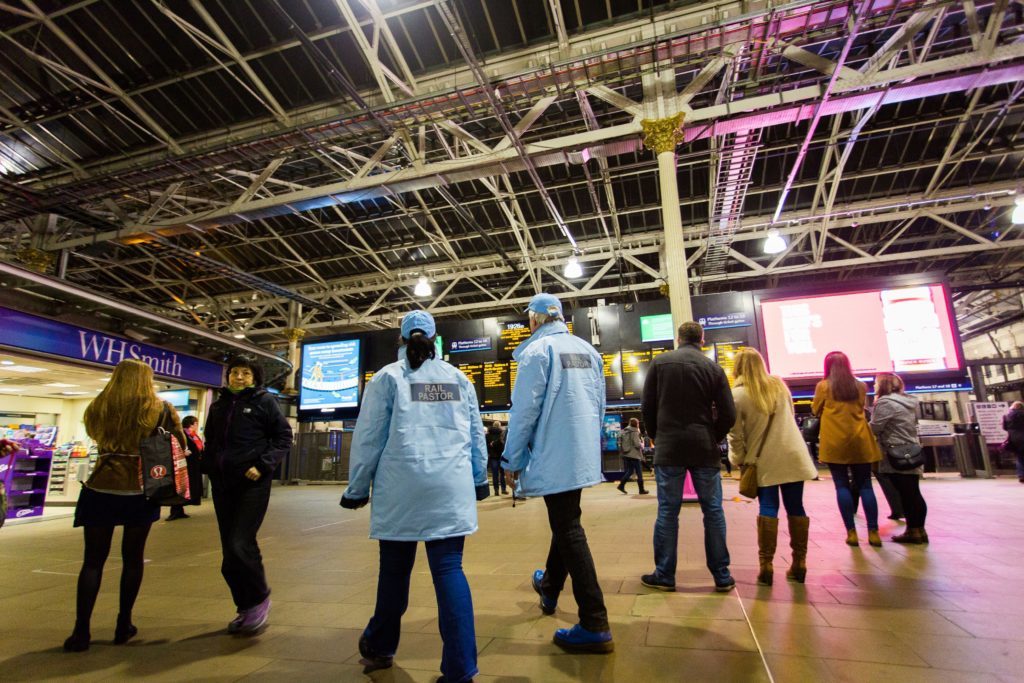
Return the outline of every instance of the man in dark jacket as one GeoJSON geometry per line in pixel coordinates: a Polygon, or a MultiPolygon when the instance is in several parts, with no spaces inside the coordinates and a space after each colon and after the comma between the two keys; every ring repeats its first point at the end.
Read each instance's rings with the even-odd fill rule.
{"type": "Polygon", "coordinates": [[[486,433],[486,441],[488,457],[488,468],[492,477],[495,496],[499,495],[499,484],[501,495],[507,495],[507,487],[500,461],[505,444],[505,433],[500,421],[494,421],[486,433]]]}
{"type": "Polygon", "coordinates": [[[1020,483],[1024,483],[1024,403],[1016,401],[1011,404],[1010,409],[1003,419],[1003,428],[1007,432],[1006,449],[1015,454],[1018,479],[1020,483]]]}
{"type": "Polygon", "coordinates": [[[649,368],[643,391],[642,412],[649,434],[656,444],[654,462],[659,507],[654,532],[656,572],[641,577],[644,585],[666,591],[675,591],[678,526],[685,476],[689,471],[703,512],[707,565],[713,576],[717,592],[727,592],[736,585],[729,571],[729,556],[726,544],[726,525],[722,503],[719,442],[724,439],[735,422],[736,413],[730,388],[724,371],[702,353],[703,329],[697,322],[682,323],[678,330],[677,349],[657,356],[649,368]]]}
{"type": "Polygon", "coordinates": [[[270,608],[270,593],[256,537],[267,510],[274,470],[289,452],[292,442],[292,430],[273,396],[262,388],[262,370],[254,361],[242,358],[231,362],[228,367],[228,383],[210,409],[205,429],[206,447],[202,462],[203,469],[210,477],[214,504],[223,550],[222,572],[239,612],[227,627],[229,632],[255,633],[266,625],[270,608]]]}

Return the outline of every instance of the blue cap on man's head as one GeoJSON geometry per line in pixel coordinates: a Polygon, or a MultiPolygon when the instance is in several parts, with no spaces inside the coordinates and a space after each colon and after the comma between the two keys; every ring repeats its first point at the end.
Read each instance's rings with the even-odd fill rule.
{"type": "Polygon", "coordinates": [[[563,315],[562,305],[559,299],[553,295],[546,293],[541,293],[536,295],[531,299],[525,312],[530,311],[540,314],[552,316],[557,314],[559,316],[563,315]]]}
{"type": "Polygon", "coordinates": [[[433,337],[436,333],[436,327],[434,319],[431,314],[424,310],[415,310],[406,314],[403,318],[401,324],[401,336],[408,340],[415,330],[420,330],[428,337],[433,337]]]}

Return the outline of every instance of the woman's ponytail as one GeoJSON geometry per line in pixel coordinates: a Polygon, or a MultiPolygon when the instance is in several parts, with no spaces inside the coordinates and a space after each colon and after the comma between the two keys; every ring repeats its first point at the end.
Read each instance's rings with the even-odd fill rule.
{"type": "Polygon", "coordinates": [[[411,368],[415,370],[419,368],[425,360],[435,358],[435,347],[433,338],[427,337],[423,332],[416,330],[410,336],[406,343],[406,357],[411,368]]]}

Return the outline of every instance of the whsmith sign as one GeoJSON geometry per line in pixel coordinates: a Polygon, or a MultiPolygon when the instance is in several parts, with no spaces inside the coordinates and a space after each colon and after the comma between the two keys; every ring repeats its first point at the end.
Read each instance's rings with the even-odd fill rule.
{"type": "Polygon", "coordinates": [[[0,307],[0,345],[53,355],[75,360],[114,366],[124,359],[133,358],[147,363],[158,376],[213,386],[221,386],[223,369],[220,364],[170,351],[134,341],[0,307]]]}

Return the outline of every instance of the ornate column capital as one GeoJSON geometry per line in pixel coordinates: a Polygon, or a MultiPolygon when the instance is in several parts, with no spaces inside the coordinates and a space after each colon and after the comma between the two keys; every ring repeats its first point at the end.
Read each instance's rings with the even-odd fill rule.
{"type": "Polygon", "coordinates": [[[643,130],[643,145],[657,154],[669,151],[674,151],[677,146],[683,139],[682,126],[684,115],[681,111],[673,116],[660,119],[644,119],[640,122],[643,130]]]}
{"type": "Polygon", "coordinates": [[[301,341],[303,337],[307,334],[306,330],[299,328],[288,328],[284,330],[286,338],[290,342],[297,342],[301,341]]]}

